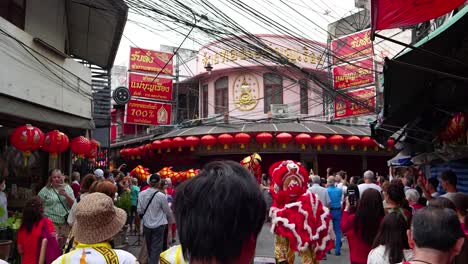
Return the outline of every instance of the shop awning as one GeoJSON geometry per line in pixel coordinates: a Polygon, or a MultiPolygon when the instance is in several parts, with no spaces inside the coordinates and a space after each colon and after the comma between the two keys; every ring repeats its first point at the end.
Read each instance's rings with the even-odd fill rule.
{"type": "Polygon", "coordinates": [[[250,133],[269,132],[274,133],[278,132],[301,133],[308,133],[329,135],[330,134],[351,135],[366,136],[370,135],[370,131],[368,127],[360,126],[349,126],[329,124],[318,122],[297,123],[289,122],[287,123],[263,123],[227,124],[208,126],[210,125],[204,125],[193,127],[176,129],[168,133],[157,136],[155,139],[170,138],[180,136],[189,136],[213,134],[232,133],[236,133],[241,132],[250,133]]]}
{"type": "Polygon", "coordinates": [[[411,156],[407,155],[402,152],[401,152],[391,159],[387,161],[387,165],[390,167],[404,167],[413,165],[412,161],[411,160],[411,156]]]}
{"type": "Polygon", "coordinates": [[[468,105],[465,100],[468,96],[468,6],[461,10],[444,24],[415,45],[418,49],[410,50],[395,59],[386,61],[384,68],[384,106],[383,113],[377,124],[374,137],[381,142],[385,141],[389,136],[408,124],[411,129],[422,133],[412,135],[417,138],[421,138],[427,142],[431,142],[434,135],[444,123],[444,118],[448,118],[447,113],[468,110],[468,105]]]}

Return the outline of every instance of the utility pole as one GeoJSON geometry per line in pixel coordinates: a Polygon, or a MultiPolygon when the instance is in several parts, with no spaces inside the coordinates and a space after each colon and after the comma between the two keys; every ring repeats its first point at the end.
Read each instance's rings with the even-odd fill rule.
{"type": "Polygon", "coordinates": [[[175,89],[175,98],[174,115],[173,124],[177,124],[178,120],[178,103],[179,93],[178,95],[179,89],[179,67],[180,59],[176,49],[175,51],[174,49],[175,65],[175,80],[176,84],[175,89]]]}

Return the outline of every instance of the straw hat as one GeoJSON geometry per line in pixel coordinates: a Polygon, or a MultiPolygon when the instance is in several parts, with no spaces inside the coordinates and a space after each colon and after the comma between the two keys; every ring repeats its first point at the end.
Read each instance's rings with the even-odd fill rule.
{"type": "Polygon", "coordinates": [[[75,239],[81,243],[92,244],[107,241],[114,237],[122,228],[125,224],[127,219],[127,215],[125,211],[114,206],[113,201],[110,197],[102,193],[91,193],[82,198],[78,205],[77,203],[76,214],[75,239]]]}

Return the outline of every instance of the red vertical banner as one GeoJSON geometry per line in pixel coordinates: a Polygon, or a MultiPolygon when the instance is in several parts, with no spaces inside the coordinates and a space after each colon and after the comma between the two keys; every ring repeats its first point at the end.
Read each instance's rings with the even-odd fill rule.
{"type": "Polygon", "coordinates": [[[173,75],[173,62],[172,60],[173,54],[169,53],[138,48],[131,47],[130,52],[130,60],[129,71],[138,71],[154,73],[159,73],[169,75],[173,75]]]}
{"type": "Polygon", "coordinates": [[[333,60],[333,64],[337,64],[344,63],[348,61],[357,59],[365,57],[369,57],[373,55],[373,45],[370,36],[370,30],[365,30],[335,39],[331,40],[331,49],[333,60]]]}
{"type": "Polygon", "coordinates": [[[144,125],[169,125],[171,122],[171,118],[172,106],[171,104],[152,102],[137,100],[130,100],[127,104],[125,110],[125,123],[128,123],[144,125]]]}
{"type": "Polygon", "coordinates": [[[131,96],[142,97],[151,99],[164,100],[168,101],[172,100],[172,96],[173,86],[172,79],[166,78],[155,78],[155,76],[135,74],[136,73],[129,73],[129,88],[131,96]]]}
{"type": "Polygon", "coordinates": [[[353,98],[361,104],[359,104],[349,99],[343,97],[337,96],[334,103],[335,109],[335,119],[341,118],[345,118],[355,116],[374,113],[376,105],[376,99],[375,97],[376,91],[375,87],[370,87],[368,88],[360,89],[355,91],[347,92],[346,95],[353,98]]]}
{"type": "Polygon", "coordinates": [[[333,72],[333,83],[335,89],[345,89],[357,86],[360,86],[374,83],[374,70],[373,58],[367,58],[359,61],[355,61],[350,64],[344,64],[337,66],[333,67],[332,74],[333,72]]]}

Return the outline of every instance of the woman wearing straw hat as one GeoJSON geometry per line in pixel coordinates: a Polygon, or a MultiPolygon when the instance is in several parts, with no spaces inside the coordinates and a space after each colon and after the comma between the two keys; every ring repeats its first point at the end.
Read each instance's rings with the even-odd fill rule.
{"type": "Polygon", "coordinates": [[[80,263],[99,264],[114,263],[129,264],[133,264],[137,263],[136,258],[131,254],[125,251],[112,249],[109,242],[122,228],[126,224],[127,216],[124,210],[115,207],[111,198],[105,194],[101,193],[90,193],[77,204],[76,217],[76,228],[74,232],[75,239],[79,242],[76,249],[58,258],[53,264],[76,264],[80,263]]]}

